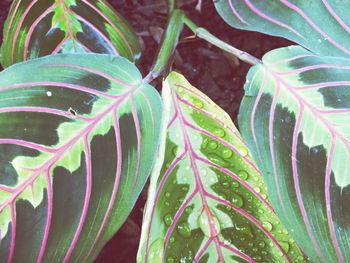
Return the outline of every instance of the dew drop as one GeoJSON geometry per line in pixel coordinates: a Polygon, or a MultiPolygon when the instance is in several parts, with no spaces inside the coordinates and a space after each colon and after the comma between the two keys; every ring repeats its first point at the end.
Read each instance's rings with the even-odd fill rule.
{"type": "Polygon", "coordinates": [[[227,162],[220,156],[214,153],[211,153],[207,155],[208,159],[213,162],[223,167],[229,167],[230,165],[231,164],[227,162]]]}
{"type": "Polygon", "coordinates": [[[193,103],[197,108],[203,108],[204,104],[203,106],[203,102],[197,99],[195,99],[193,103]]]}
{"type": "Polygon", "coordinates": [[[222,185],[222,187],[227,189],[228,187],[229,189],[230,184],[227,182],[223,182],[222,185]]]}
{"type": "Polygon", "coordinates": [[[46,94],[49,98],[50,97],[52,96],[52,92],[51,91],[47,91],[46,94]]]}
{"type": "Polygon", "coordinates": [[[240,147],[237,149],[239,154],[244,157],[246,157],[248,154],[248,149],[246,147],[242,146],[243,147],[240,147]]]}
{"type": "Polygon", "coordinates": [[[170,243],[174,243],[175,239],[172,235],[169,240],[170,243]]]}
{"type": "Polygon", "coordinates": [[[288,242],[281,242],[279,243],[282,249],[287,253],[289,252],[290,246],[288,242]]]}
{"type": "Polygon", "coordinates": [[[190,206],[189,206],[185,208],[185,213],[187,214],[191,214],[193,210],[194,209],[190,206]]]}
{"type": "Polygon", "coordinates": [[[244,202],[242,197],[240,195],[233,193],[232,194],[232,201],[233,205],[240,208],[243,207],[244,202]]]}
{"type": "Polygon", "coordinates": [[[218,146],[217,142],[213,141],[210,141],[209,144],[209,148],[212,149],[216,149],[218,146]]]}
{"type": "Polygon", "coordinates": [[[265,247],[265,243],[262,241],[258,243],[258,245],[260,248],[264,248],[265,247]]]}
{"type": "Polygon", "coordinates": [[[238,177],[244,180],[247,180],[249,176],[249,175],[246,171],[242,170],[240,171],[239,171],[237,175],[238,175],[238,177]]]}
{"type": "Polygon", "coordinates": [[[240,185],[241,184],[236,181],[233,181],[232,183],[232,187],[235,188],[239,188],[240,185]]]}
{"type": "Polygon", "coordinates": [[[170,226],[173,221],[172,216],[169,214],[168,214],[164,216],[164,221],[167,226],[170,226]]]}
{"type": "Polygon", "coordinates": [[[215,135],[222,138],[223,137],[225,136],[225,131],[223,129],[219,128],[215,128],[213,132],[214,134],[215,135]]]}
{"type": "Polygon", "coordinates": [[[209,139],[208,138],[204,138],[202,142],[201,148],[204,149],[206,149],[208,145],[209,139]]]}
{"type": "Polygon", "coordinates": [[[192,237],[191,236],[191,231],[190,227],[188,223],[185,222],[180,224],[177,226],[178,233],[183,237],[188,238],[192,237]]]}
{"type": "Polygon", "coordinates": [[[166,192],[165,195],[165,197],[168,197],[166,198],[170,197],[171,193],[170,195],[170,192],[166,192]]]}
{"type": "Polygon", "coordinates": [[[224,150],[223,148],[222,155],[225,159],[228,159],[232,157],[233,153],[233,151],[231,149],[227,148],[225,148],[224,150]]]}
{"type": "Polygon", "coordinates": [[[158,239],[152,243],[149,249],[149,252],[147,257],[147,261],[151,263],[161,262],[162,260],[163,249],[164,241],[161,237],[160,239],[158,239]]]}
{"type": "Polygon", "coordinates": [[[267,221],[264,221],[262,224],[262,225],[265,229],[266,230],[270,232],[271,230],[272,232],[273,227],[271,223],[267,221]]]}
{"type": "Polygon", "coordinates": [[[254,235],[250,225],[246,224],[236,224],[235,227],[239,232],[251,238],[254,238],[254,235]]]}
{"type": "Polygon", "coordinates": [[[174,263],[175,262],[174,258],[170,257],[168,258],[167,259],[167,263],[174,263]]]}

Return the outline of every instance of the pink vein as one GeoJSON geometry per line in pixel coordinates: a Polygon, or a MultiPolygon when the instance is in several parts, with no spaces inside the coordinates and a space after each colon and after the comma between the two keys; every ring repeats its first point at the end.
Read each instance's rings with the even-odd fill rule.
{"type": "Polygon", "coordinates": [[[122,158],[121,139],[119,131],[119,120],[117,116],[116,109],[113,111],[113,115],[115,127],[115,132],[117,148],[117,166],[116,175],[112,192],[109,204],[105,215],[102,223],[94,241],[89,251],[86,256],[86,258],[88,258],[94,248],[95,248],[96,244],[100,238],[102,233],[105,228],[108,219],[113,207],[116,197],[118,190],[121,175],[122,163],[122,158]]]}
{"type": "Polygon", "coordinates": [[[280,85],[278,82],[274,95],[271,107],[269,118],[269,134],[270,150],[274,176],[277,192],[279,199],[281,205],[285,214],[286,214],[283,200],[280,187],[277,186],[279,186],[278,175],[277,171],[275,154],[274,139],[274,130],[273,132],[274,124],[274,116],[278,99],[280,92],[280,85]]]}
{"type": "Polygon", "coordinates": [[[231,10],[236,17],[244,24],[248,25],[250,24],[243,19],[235,8],[232,2],[232,0],[227,0],[228,3],[231,10]]]}
{"type": "Polygon", "coordinates": [[[305,14],[302,10],[295,5],[286,0],[280,0],[283,4],[296,12],[313,28],[321,35],[326,39],[332,44],[336,47],[344,52],[344,53],[349,54],[350,54],[350,50],[349,50],[342,46],[324,32],[305,14]]]}
{"type": "Polygon", "coordinates": [[[47,190],[48,202],[48,206],[47,217],[44,234],[43,240],[41,246],[39,253],[38,260],[37,258],[37,263],[41,263],[45,252],[46,247],[50,229],[51,225],[52,214],[53,196],[52,183],[51,185],[50,169],[52,168],[49,168],[46,173],[47,190]]]}
{"type": "Polygon", "coordinates": [[[4,34],[7,38],[9,35],[9,33],[12,27],[14,18],[15,18],[15,15],[13,14],[18,14],[18,10],[19,6],[21,3],[21,1],[17,1],[17,3],[15,7],[14,6],[14,10],[12,10],[13,6],[12,6],[10,10],[10,14],[8,15],[12,15],[10,17],[10,21],[8,25],[8,27],[6,31],[6,34],[4,34]]]}
{"type": "MultiPolygon", "coordinates": [[[[31,38],[32,35],[37,26],[43,18],[45,18],[59,3],[57,2],[51,6],[40,15],[33,23],[30,27],[27,33],[25,40],[23,53],[24,59],[25,61],[27,58],[29,45],[31,38]]],[[[13,48],[12,53],[13,51],[13,57],[14,57],[14,48],[16,43],[14,41],[13,46],[14,44],[13,48]]],[[[14,58],[13,58],[13,62],[14,62],[14,58]]],[[[20,29],[19,27],[18,30],[20,29]]]]}
{"type": "Polygon", "coordinates": [[[119,97],[117,96],[112,95],[93,89],[84,87],[84,86],[67,83],[60,82],[46,81],[36,81],[38,82],[34,82],[20,83],[11,85],[1,88],[0,87],[0,91],[2,91],[19,88],[34,86],[51,86],[76,90],[81,91],[100,96],[114,99],[119,97]]]}
{"type": "Polygon", "coordinates": [[[332,8],[327,1],[328,0],[322,0],[323,3],[327,9],[330,13],[344,29],[345,30],[349,33],[350,33],[350,29],[347,25],[336,13],[332,8]]]}
{"type": "Polygon", "coordinates": [[[111,21],[104,13],[89,2],[85,0],[82,0],[82,1],[93,9],[102,17],[106,20],[109,25],[111,25],[114,30],[118,32],[119,35],[127,46],[128,49],[131,54],[133,58],[134,57],[134,53],[126,37],[122,32],[116,25],[116,24],[111,21]]]}
{"type": "Polygon", "coordinates": [[[122,85],[130,88],[134,88],[137,87],[133,84],[128,83],[122,80],[118,79],[111,75],[101,71],[91,68],[84,66],[69,64],[48,64],[44,66],[47,67],[57,67],[70,68],[82,70],[101,76],[113,82],[118,85],[122,85]]]}
{"type": "Polygon", "coordinates": [[[89,144],[88,138],[89,132],[85,135],[84,139],[85,153],[85,159],[87,172],[86,179],[86,193],[85,197],[84,204],[80,220],[76,231],[73,239],[64,259],[63,262],[68,262],[71,255],[78,241],[79,237],[84,225],[88,211],[91,193],[92,173],[91,154],[91,150],[89,144]]]}
{"type": "MultiPolygon", "coordinates": [[[[187,150],[186,150],[183,152],[174,160],[166,171],[158,187],[154,202],[156,205],[158,202],[158,200],[164,185],[168,178],[171,173],[178,164],[184,157],[187,153],[187,150]]],[[[146,251],[144,261],[147,262],[147,256],[149,252],[149,248],[150,236],[151,229],[153,218],[155,211],[155,207],[157,206],[150,204],[152,205],[152,209],[150,217],[150,222],[148,228],[147,238],[146,243],[146,251]]]]}
{"type": "Polygon", "coordinates": [[[250,263],[255,263],[255,261],[250,257],[242,252],[227,245],[223,242],[220,241],[220,245],[226,249],[237,255],[243,259],[248,261],[250,263]]]}
{"type": "Polygon", "coordinates": [[[198,263],[205,251],[209,246],[210,244],[213,240],[213,238],[209,238],[201,249],[199,250],[195,256],[194,261],[196,263],[198,263]]]}
{"type": "Polygon", "coordinates": [[[248,7],[255,13],[259,16],[267,20],[272,23],[284,28],[288,30],[293,33],[299,37],[303,39],[305,39],[300,33],[293,28],[277,20],[276,20],[269,16],[264,13],[255,7],[250,1],[251,0],[244,0],[248,7]]]}
{"type": "Polygon", "coordinates": [[[335,69],[350,70],[350,66],[346,66],[329,64],[318,64],[316,65],[308,66],[289,71],[279,72],[280,71],[275,71],[275,73],[277,73],[280,75],[291,75],[303,73],[309,71],[321,69],[335,69]]]}
{"type": "MultiPolygon", "coordinates": [[[[17,40],[17,38],[19,34],[21,27],[26,17],[26,16],[30,10],[35,4],[38,0],[35,0],[31,2],[24,11],[22,15],[21,14],[21,19],[20,19],[15,31],[13,40],[12,45],[12,63],[14,62],[15,48],[17,40]]],[[[10,26],[12,25],[9,25],[9,29],[10,31],[10,26]]]]}
{"type": "Polygon", "coordinates": [[[8,263],[11,263],[13,258],[15,248],[16,230],[16,221],[15,208],[15,204],[12,200],[10,205],[11,217],[11,223],[12,221],[11,228],[11,239],[10,250],[8,259],[8,263]]]}
{"type": "Polygon", "coordinates": [[[0,144],[7,144],[16,145],[32,149],[44,152],[50,153],[54,153],[58,150],[56,149],[50,148],[42,145],[31,142],[26,141],[17,139],[0,139],[0,144]]]}
{"type": "Polygon", "coordinates": [[[137,140],[137,161],[134,179],[133,183],[133,187],[135,187],[137,184],[138,183],[139,171],[141,163],[141,129],[139,121],[136,110],[134,99],[135,98],[131,97],[131,108],[134,121],[135,125],[137,140]]]}
{"type": "Polygon", "coordinates": [[[315,249],[320,259],[322,259],[322,262],[326,262],[319,246],[312,231],[311,227],[301,194],[299,183],[299,179],[297,163],[297,155],[298,135],[302,119],[302,116],[304,111],[304,107],[301,103],[300,107],[300,111],[297,117],[293,133],[292,150],[292,166],[294,186],[300,210],[307,229],[307,231],[311,239],[315,249]]]}
{"type": "Polygon", "coordinates": [[[89,26],[96,32],[109,44],[115,55],[118,55],[119,53],[115,47],[114,46],[110,39],[103,34],[97,27],[84,18],[73,12],[74,16],[75,16],[80,20],[89,26]]]}
{"type": "Polygon", "coordinates": [[[28,112],[45,113],[61,116],[72,119],[76,119],[88,122],[91,121],[91,118],[89,118],[82,116],[77,115],[77,116],[71,114],[67,111],[58,110],[53,108],[35,107],[3,107],[5,108],[0,108],[0,114],[2,113],[21,112],[28,112]]]}
{"type": "Polygon", "coordinates": [[[332,134],[331,142],[331,146],[329,154],[328,153],[327,164],[325,182],[325,189],[326,207],[328,223],[331,234],[333,245],[336,251],[339,262],[344,263],[344,258],[340,249],[336,235],[335,230],[333,223],[333,220],[331,208],[330,185],[330,180],[332,169],[332,158],[334,153],[335,147],[335,141],[333,136],[332,134]]]}
{"type": "Polygon", "coordinates": [[[271,240],[280,251],[283,255],[287,262],[291,262],[291,261],[286,253],[272,234],[267,231],[260,223],[257,219],[252,216],[242,209],[237,207],[236,207],[229,202],[223,199],[213,195],[209,193],[207,193],[207,196],[217,202],[229,207],[233,210],[239,213],[246,218],[251,222],[253,222],[255,225],[257,227],[271,240]]]}

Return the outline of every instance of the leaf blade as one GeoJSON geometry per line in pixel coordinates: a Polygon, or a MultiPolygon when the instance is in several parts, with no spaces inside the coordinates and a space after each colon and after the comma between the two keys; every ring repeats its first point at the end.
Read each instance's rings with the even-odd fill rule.
{"type": "Polygon", "coordinates": [[[103,246],[119,228],[130,212],[150,172],[158,139],[161,115],[161,104],[158,93],[151,86],[143,83],[142,78],[135,66],[122,57],[112,57],[107,55],[72,54],[51,56],[46,58],[31,60],[14,66],[1,73],[2,83],[0,89],[3,99],[0,103],[0,125],[1,171],[3,175],[0,181],[0,215],[1,229],[0,258],[5,261],[57,261],[69,260],[73,262],[92,261],[103,246]]]}
{"type": "Polygon", "coordinates": [[[140,48],[136,35],[128,24],[107,2],[103,1],[70,0],[58,1],[33,1],[17,0],[12,3],[9,15],[5,23],[4,39],[1,50],[2,56],[2,63],[5,68],[17,62],[29,59],[57,53],[83,53],[87,52],[102,53],[124,56],[133,61],[139,58],[140,48]]]}
{"type": "Polygon", "coordinates": [[[347,59],[316,56],[297,45],[289,48],[279,49],[269,53],[263,58],[264,65],[260,67],[255,67],[250,71],[246,85],[246,95],[243,101],[239,119],[243,134],[254,154],[255,159],[262,171],[271,193],[271,198],[275,208],[282,221],[289,230],[294,229],[293,236],[310,258],[317,261],[346,261],[348,253],[348,244],[346,240],[347,227],[345,221],[339,218],[348,218],[346,200],[349,169],[344,159],[349,156],[348,133],[345,121],[348,117],[347,87],[349,83],[347,79],[348,63],[347,59]],[[341,188],[344,194],[341,198],[336,197],[341,188]]]}
{"type": "Polygon", "coordinates": [[[347,4],[334,0],[311,1],[294,3],[286,0],[278,1],[274,1],[269,3],[252,0],[244,0],[240,1],[228,0],[215,2],[215,7],[224,20],[232,26],[241,29],[256,31],[271,35],[283,37],[293,41],[318,54],[334,56],[349,57],[350,51],[344,43],[350,41],[350,22],[347,15],[349,8],[347,4]]]}
{"type": "Polygon", "coordinates": [[[218,261],[229,262],[233,260],[240,261],[279,260],[283,262],[296,261],[303,261],[303,256],[293,242],[283,242],[289,240],[288,235],[277,222],[272,208],[266,199],[265,190],[260,177],[238,132],[227,115],[207,97],[192,86],[179,74],[172,72],[163,84],[163,97],[167,121],[163,125],[163,142],[160,147],[159,158],[151,177],[151,182],[144,220],[138,256],[138,262],[181,261],[218,261]],[[247,206],[259,203],[260,212],[254,211],[247,206]],[[275,233],[280,230],[280,235],[275,233]],[[251,242],[252,247],[247,246],[251,242]]]}

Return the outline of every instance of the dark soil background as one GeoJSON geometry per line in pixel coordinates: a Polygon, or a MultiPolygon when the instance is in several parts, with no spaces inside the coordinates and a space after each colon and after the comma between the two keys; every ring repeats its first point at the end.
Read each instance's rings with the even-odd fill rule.
{"type": "MultiPolygon", "coordinates": [[[[193,34],[185,28],[175,55],[173,69],[185,75],[190,82],[205,93],[227,112],[235,122],[243,94],[243,87],[246,74],[250,66],[226,54],[200,39],[192,38],[193,34]]],[[[132,25],[139,37],[142,45],[142,59],[139,66],[144,76],[148,73],[157,51],[159,42],[167,19],[167,13],[166,0],[108,0],[132,25]]],[[[236,47],[260,58],[267,52],[276,48],[291,45],[289,41],[253,32],[243,31],[234,29],[227,25],[218,15],[211,0],[203,0],[200,13],[196,8],[198,0],[177,0],[180,6],[195,23],[206,28],[212,33],[236,47]]],[[[142,212],[147,196],[147,190],[144,190],[137,202],[129,218],[120,230],[107,244],[94,263],[135,263],[142,220],[142,212]]],[[[2,28],[12,0],[0,0],[0,28],[2,28]]],[[[159,89],[159,80],[154,83],[159,89]]]]}

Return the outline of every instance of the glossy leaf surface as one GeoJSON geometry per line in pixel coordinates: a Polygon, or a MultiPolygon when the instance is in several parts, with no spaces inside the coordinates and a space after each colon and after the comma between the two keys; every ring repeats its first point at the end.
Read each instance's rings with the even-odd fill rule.
{"type": "Polygon", "coordinates": [[[4,26],[4,39],[1,52],[2,58],[2,65],[6,67],[18,62],[51,54],[62,53],[74,53],[91,52],[117,55],[119,54],[127,58],[132,61],[139,57],[140,49],[137,37],[126,21],[104,0],[15,0],[12,4],[9,15],[4,26]]]}
{"type": "Polygon", "coordinates": [[[250,70],[245,87],[245,96],[241,106],[239,118],[241,132],[251,149],[254,157],[268,184],[271,201],[281,220],[312,262],[350,262],[350,135],[350,60],[337,58],[317,56],[298,46],[293,46],[269,52],[263,59],[263,65],[255,66],[250,70]]]}
{"type": "Polygon", "coordinates": [[[161,115],[161,103],[159,95],[153,87],[143,83],[141,75],[134,65],[124,58],[93,54],[60,54],[17,64],[0,73],[0,231],[1,235],[0,250],[0,262],[91,262],[102,247],[120,227],[130,212],[150,172],[157,147],[161,115]]]}
{"type": "Polygon", "coordinates": [[[350,57],[350,49],[349,45],[350,41],[350,6],[348,1],[338,0],[307,0],[303,1],[289,0],[271,0],[267,1],[255,0],[220,0],[214,2],[219,13],[227,23],[234,27],[247,30],[257,31],[268,34],[283,37],[291,40],[318,54],[326,55],[350,57]]]}
{"type": "Polygon", "coordinates": [[[248,151],[235,127],[227,114],[202,93],[189,84],[181,75],[173,72],[165,81],[163,87],[163,102],[167,121],[163,131],[163,138],[158,159],[151,177],[151,183],[144,219],[138,262],[303,262],[303,257],[298,248],[278,220],[266,198],[266,189],[261,176],[252,162],[248,151]]]}

